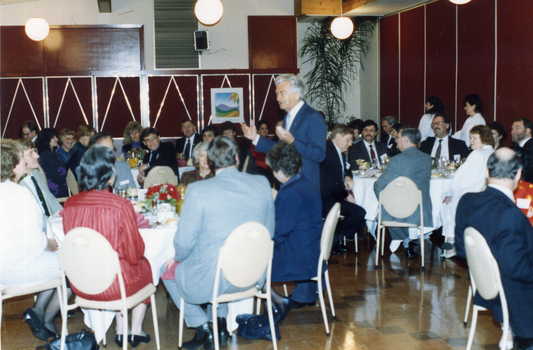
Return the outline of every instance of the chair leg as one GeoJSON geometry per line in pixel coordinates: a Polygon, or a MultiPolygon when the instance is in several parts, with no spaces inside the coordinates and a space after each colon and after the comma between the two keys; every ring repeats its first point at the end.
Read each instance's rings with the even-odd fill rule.
{"type": "Polygon", "coordinates": [[[474,305],[473,309],[472,322],[470,331],[467,345],[466,350],[471,350],[475,333],[475,330],[477,322],[478,311],[479,309],[477,305],[474,305]]]}
{"type": "Polygon", "coordinates": [[[255,301],[257,302],[256,307],[256,315],[259,315],[260,314],[261,304],[260,300],[255,301]]]}
{"type": "Polygon", "coordinates": [[[384,254],[385,238],[385,227],[382,227],[381,234],[381,256],[382,258],[384,254]]]}
{"type": "Polygon", "coordinates": [[[180,302],[179,313],[180,311],[179,320],[179,339],[178,348],[180,349],[182,348],[183,340],[183,326],[184,318],[183,314],[184,304],[184,299],[182,298],[180,298],[180,302]]]}
{"type": "Polygon", "coordinates": [[[470,306],[472,299],[472,287],[473,286],[469,285],[467,298],[467,302],[465,312],[464,321],[464,325],[467,325],[468,318],[470,306]]]}
{"type": "Polygon", "coordinates": [[[380,250],[381,234],[381,228],[378,227],[377,231],[377,235],[376,250],[376,262],[375,264],[377,267],[378,263],[380,250]]]}
{"type": "MultiPolygon", "coordinates": [[[[128,326],[129,323],[128,318],[128,309],[127,309],[124,304],[124,309],[122,310],[123,316],[123,323],[124,321],[123,330],[123,349],[126,350],[127,350],[128,326]]],[[[104,314],[102,310],[102,318],[104,318],[104,314]]],[[[105,339],[105,335],[104,333],[104,337],[105,339]]],[[[104,323],[105,322],[101,323],[104,324],[104,323]]]]}
{"type": "Polygon", "coordinates": [[[329,271],[327,270],[326,269],[324,277],[325,279],[328,296],[329,301],[333,319],[336,319],[335,311],[333,302],[332,298],[332,294],[330,285],[329,276],[329,271]]]}
{"type": "Polygon", "coordinates": [[[157,350],[161,350],[160,343],[159,331],[157,313],[156,307],[155,294],[155,293],[151,295],[151,303],[153,322],[154,326],[154,330],[156,341],[157,350]]]}
{"type": "Polygon", "coordinates": [[[272,301],[271,296],[271,292],[267,292],[267,301],[268,315],[271,332],[272,336],[273,348],[275,350],[277,350],[277,344],[275,326],[273,315],[272,301]]]}
{"type": "Polygon", "coordinates": [[[218,331],[217,312],[218,304],[216,298],[212,304],[212,316],[214,345],[214,350],[219,350],[219,342],[218,331]]]}
{"type": "Polygon", "coordinates": [[[420,232],[420,239],[421,257],[421,266],[424,267],[425,265],[425,253],[424,244],[425,242],[423,229],[421,227],[420,232]]]}
{"type": "MultiPolygon", "coordinates": [[[[100,311],[101,319],[101,329],[104,334],[103,337],[102,342],[103,340],[103,346],[105,347],[107,346],[106,341],[106,331],[104,329],[106,328],[103,326],[105,323],[105,313],[104,311],[100,311]]],[[[126,336],[123,337],[127,337],[127,334],[126,336]]]]}
{"type": "Polygon", "coordinates": [[[317,279],[318,292],[319,296],[320,304],[323,317],[326,330],[326,333],[328,337],[330,336],[329,327],[326,313],[324,299],[322,287],[322,280],[319,275],[317,279]]]}
{"type": "Polygon", "coordinates": [[[283,285],[285,297],[288,297],[288,293],[286,284],[284,283],[283,285]]]}

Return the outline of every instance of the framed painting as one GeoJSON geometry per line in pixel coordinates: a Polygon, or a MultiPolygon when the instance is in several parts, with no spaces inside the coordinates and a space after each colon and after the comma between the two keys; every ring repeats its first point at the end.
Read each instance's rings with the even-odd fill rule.
{"type": "Polygon", "coordinates": [[[226,121],[230,121],[234,123],[244,122],[243,102],[243,88],[213,88],[211,91],[211,106],[212,124],[220,124],[226,121]]]}

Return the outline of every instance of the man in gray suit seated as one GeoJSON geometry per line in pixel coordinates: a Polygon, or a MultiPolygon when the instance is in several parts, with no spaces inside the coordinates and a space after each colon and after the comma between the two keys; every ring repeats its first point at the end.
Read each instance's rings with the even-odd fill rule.
{"type": "MultiPolygon", "coordinates": [[[[424,220],[424,226],[429,227],[433,226],[432,219],[432,208],[430,194],[431,160],[430,156],[418,150],[416,146],[420,142],[421,134],[417,127],[410,126],[405,126],[400,129],[397,141],[397,148],[402,152],[392,158],[386,169],[374,184],[374,192],[379,199],[379,193],[392,181],[401,176],[411,179],[422,193],[424,220]]],[[[420,248],[417,240],[409,240],[408,228],[389,228],[392,241],[390,247],[393,253],[403,241],[407,258],[411,258],[417,256],[420,252],[420,248]]],[[[395,220],[401,222],[416,223],[420,223],[420,212],[418,209],[410,216],[403,219],[395,219],[384,210],[382,214],[382,220],[395,220]]]]}
{"type": "MultiPolygon", "coordinates": [[[[226,239],[233,230],[245,222],[256,221],[265,225],[273,238],[275,226],[275,215],[274,204],[268,180],[264,177],[239,172],[237,168],[239,164],[238,147],[235,141],[225,136],[218,136],[210,144],[208,150],[208,158],[217,175],[213,178],[189,184],[184,201],[177,230],[174,241],[176,255],[164,265],[169,269],[175,261],[179,262],[175,271],[175,279],[163,281],[175,304],[179,306],[181,297],[185,302],[183,312],[187,326],[196,328],[196,334],[193,339],[183,344],[183,349],[212,349],[214,340],[211,326],[209,324],[211,313],[209,304],[207,315],[200,305],[209,302],[212,298],[213,288],[219,251],[226,239]]],[[[229,336],[226,325],[228,309],[227,304],[219,304],[217,320],[221,347],[227,345],[229,336]]],[[[219,293],[233,293],[251,288],[238,288],[230,284],[221,276],[219,293]]],[[[266,275],[257,283],[258,289],[263,286],[266,275]]]]}
{"type": "MultiPolygon", "coordinates": [[[[132,175],[129,164],[123,161],[116,160],[115,164],[116,178],[113,188],[114,190],[119,189],[133,188],[137,188],[137,186],[132,175]]],[[[115,151],[114,143],[113,139],[111,135],[105,132],[100,132],[92,136],[88,144],[88,148],[95,144],[98,144],[112,149],[115,151]]]]}
{"type": "Polygon", "coordinates": [[[47,221],[50,216],[60,211],[62,207],[58,200],[53,196],[49,189],[45,179],[39,170],[39,156],[35,150],[33,141],[22,139],[18,141],[23,150],[23,157],[26,163],[27,175],[19,183],[20,185],[29,189],[41,207],[43,215],[43,231],[46,231],[47,221]]]}

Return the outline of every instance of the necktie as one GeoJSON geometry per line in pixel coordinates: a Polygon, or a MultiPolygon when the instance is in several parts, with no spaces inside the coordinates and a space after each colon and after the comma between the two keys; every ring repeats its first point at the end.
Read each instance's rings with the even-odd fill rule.
{"type": "Polygon", "coordinates": [[[435,155],[435,159],[438,163],[439,158],[440,160],[441,153],[442,139],[439,139],[439,144],[436,151],[435,155]]]}
{"type": "Polygon", "coordinates": [[[373,145],[369,145],[371,160],[371,161],[375,159],[377,160],[377,158],[372,146],[373,145]]]}
{"type": "Polygon", "coordinates": [[[184,155],[185,159],[189,159],[190,157],[190,140],[188,139],[187,138],[186,143],[184,149],[184,155]]]}
{"type": "Polygon", "coordinates": [[[45,215],[49,217],[50,215],[50,213],[47,206],[45,201],[44,196],[34,177],[30,176],[31,179],[35,187],[37,194],[45,213],[45,215]]]}

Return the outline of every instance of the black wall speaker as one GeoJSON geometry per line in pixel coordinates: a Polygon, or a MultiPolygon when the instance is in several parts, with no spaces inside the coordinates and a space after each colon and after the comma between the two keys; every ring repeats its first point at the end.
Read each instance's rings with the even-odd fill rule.
{"type": "Polygon", "coordinates": [[[207,51],[209,50],[209,46],[208,31],[194,31],[194,43],[195,51],[207,51]]]}

